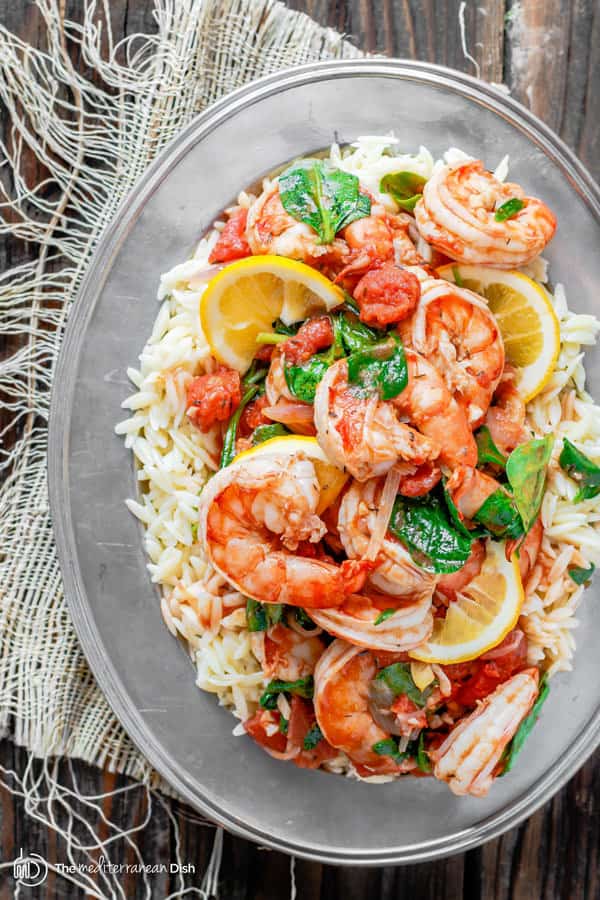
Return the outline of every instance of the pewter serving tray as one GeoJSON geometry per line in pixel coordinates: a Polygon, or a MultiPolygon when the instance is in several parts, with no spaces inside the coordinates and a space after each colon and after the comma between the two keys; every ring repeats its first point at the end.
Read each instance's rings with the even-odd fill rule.
{"type": "MultiPolygon", "coordinates": [[[[158,593],[147,573],[140,526],[124,507],[124,498],[137,492],[132,456],[112,429],[124,416],[119,404],[132,391],[125,374],[144,346],[159,308],[155,299],[160,274],[188,256],[198,238],[239,191],[290,158],[326,147],[333,139],[345,144],[362,134],[381,134],[393,129],[407,152],[423,143],[436,155],[453,145],[484,159],[491,168],[509,152],[512,177],[548,203],[558,216],[558,233],[548,252],[553,280],[565,282],[571,306],[580,312],[596,312],[600,274],[600,191],[570,151],[541,123],[517,103],[467,76],[431,65],[391,60],[321,62],[272,76],[237,91],[198,117],[150,167],[104,236],[72,312],[54,383],[49,452],[51,503],[66,592],[75,625],[91,667],[118,717],[146,757],[192,805],[236,834],[285,851],[331,863],[384,864],[423,860],[461,851],[493,837],[527,817],[565,783],[597,745],[600,608],[595,584],[580,610],[575,671],[554,678],[550,699],[513,772],[495,783],[487,799],[457,798],[439,781],[407,778],[393,784],[369,785],[275,761],[246,738],[232,738],[233,718],[208,694],[197,690],[190,660],[162,623],[158,593]]],[[[600,399],[600,350],[586,353],[590,390],[600,399]]]]}

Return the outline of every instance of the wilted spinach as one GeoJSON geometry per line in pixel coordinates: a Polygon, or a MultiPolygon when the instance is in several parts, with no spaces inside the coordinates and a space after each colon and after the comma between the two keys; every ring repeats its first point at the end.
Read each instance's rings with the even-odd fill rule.
{"type": "Polygon", "coordinates": [[[244,394],[240,403],[230,420],[224,437],[220,463],[220,468],[224,468],[231,463],[235,456],[235,446],[237,434],[237,429],[243,412],[246,406],[258,391],[258,387],[254,384],[249,387],[244,394]]]}
{"type": "Polygon", "coordinates": [[[595,566],[592,562],[589,568],[581,567],[573,567],[568,570],[569,577],[578,585],[585,584],[592,576],[595,570],[595,566]]]}
{"type": "Polygon", "coordinates": [[[294,218],[311,226],[318,235],[320,244],[327,244],[333,241],[337,232],[355,220],[369,215],[371,211],[371,200],[367,195],[360,192],[358,177],[335,168],[327,160],[313,159],[306,159],[297,162],[279,177],[280,198],[284,209],[294,218]]]}
{"type": "Polygon", "coordinates": [[[521,517],[525,532],[529,531],[538,515],[544,492],[546,477],[546,468],[551,456],[554,443],[554,437],[550,435],[542,439],[533,439],[517,447],[510,455],[506,464],[506,474],[514,495],[515,504],[521,517]]]}
{"type": "Polygon", "coordinates": [[[425,773],[430,773],[432,769],[432,766],[425,748],[424,740],[426,731],[422,730],[419,735],[416,758],[419,769],[425,773]]]}
{"type": "Polygon", "coordinates": [[[380,181],[380,191],[390,194],[399,206],[406,211],[412,211],[422,194],[426,179],[413,172],[401,171],[385,175],[380,181]]]}
{"type": "Polygon", "coordinates": [[[492,464],[505,468],[507,458],[497,447],[494,442],[487,426],[482,426],[475,435],[478,452],[478,465],[492,464]]]}
{"type": "Polygon", "coordinates": [[[482,525],[489,534],[497,539],[516,539],[524,534],[523,524],[513,496],[500,486],[496,491],[487,498],[474,516],[474,520],[482,525]]]}
{"type": "Polygon", "coordinates": [[[303,740],[303,749],[309,751],[314,749],[323,738],[323,735],[318,724],[315,723],[307,733],[303,740]]]}
{"type": "Polygon", "coordinates": [[[384,756],[390,756],[396,764],[400,764],[414,754],[413,746],[409,745],[405,751],[399,752],[398,742],[394,738],[390,738],[377,742],[372,745],[372,749],[376,754],[384,756]]]}
{"type": "Polygon", "coordinates": [[[275,709],[277,705],[277,698],[280,693],[289,693],[298,695],[306,699],[312,699],[314,690],[314,683],[313,676],[311,675],[305,678],[294,681],[273,680],[268,684],[266,689],[262,695],[259,702],[262,707],[266,709],[275,709]]]}
{"type": "Polygon", "coordinates": [[[395,501],[388,529],[408,547],[415,562],[425,569],[438,573],[451,573],[461,568],[468,558],[471,551],[472,538],[463,526],[459,528],[450,518],[439,499],[433,495],[428,495],[423,498],[410,499],[399,495],[395,501]]]}
{"type": "Polygon", "coordinates": [[[408,663],[394,663],[382,669],[377,674],[376,679],[384,681],[394,694],[396,696],[404,694],[414,703],[419,707],[424,707],[427,699],[431,691],[429,687],[425,692],[420,691],[414,682],[411,675],[410,666],[408,663]]]}
{"type": "Polygon", "coordinates": [[[304,363],[285,365],[284,370],[286,383],[291,394],[298,399],[307,403],[313,403],[318,385],[333,360],[331,359],[331,355],[328,353],[323,355],[318,354],[311,357],[304,363]]]}
{"type": "Polygon", "coordinates": [[[504,768],[502,774],[505,774],[511,770],[518,755],[521,751],[526,739],[531,732],[540,714],[541,708],[545,702],[549,694],[550,689],[547,678],[544,674],[540,683],[538,696],[529,714],[522,722],[504,754],[504,768]]]}
{"type": "Polygon", "coordinates": [[[579,489],[572,502],[578,503],[583,500],[592,499],[600,493],[600,467],[595,464],[566,438],[563,438],[563,447],[559,459],[560,466],[573,478],[579,483],[579,489]]]}
{"type": "Polygon", "coordinates": [[[283,604],[265,604],[248,597],[246,607],[246,614],[248,631],[253,632],[264,631],[281,621],[283,614],[283,604]]]}
{"type": "Polygon", "coordinates": [[[348,380],[350,384],[356,384],[367,390],[377,389],[383,400],[389,400],[399,395],[408,384],[408,370],[403,346],[401,340],[396,336],[390,335],[386,341],[353,353],[348,358],[348,380]]]}
{"type": "Polygon", "coordinates": [[[279,423],[275,423],[271,424],[265,424],[257,426],[252,433],[251,437],[252,445],[255,446],[266,441],[278,436],[282,436],[289,435],[291,432],[283,425],[279,423]]]}

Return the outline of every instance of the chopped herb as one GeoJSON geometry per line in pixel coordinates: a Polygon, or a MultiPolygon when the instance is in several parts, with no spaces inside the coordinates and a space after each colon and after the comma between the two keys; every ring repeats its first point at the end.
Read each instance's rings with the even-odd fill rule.
{"type": "Polygon", "coordinates": [[[289,337],[295,336],[303,323],[302,321],[289,325],[285,323],[279,318],[272,323],[273,331],[278,334],[285,335],[289,337]]]}
{"type": "Polygon", "coordinates": [[[564,437],[562,450],[559,459],[560,466],[573,478],[579,483],[579,489],[572,502],[578,503],[583,500],[592,499],[600,493],[600,467],[595,464],[570,441],[564,437]]]}
{"type": "Polygon", "coordinates": [[[471,536],[463,526],[458,527],[449,517],[438,498],[432,495],[421,498],[410,499],[399,495],[395,501],[388,529],[408,547],[415,562],[423,568],[436,573],[450,573],[456,571],[462,567],[470,555],[472,542],[471,536]]]}
{"type": "Polygon", "coordinates": [[[252,433],[251,437],[252,445],[255,446],[266,441],[278,436],[290,435],[290,431],[283,425],[279,423],[274,423],[272,424],[265,424],[257,426],[252,433]]]}
{"type": "Polygon", "coordinates": [[[304,738],[303,743],[303,749],[308,751],[315,749],[318,743],[323,739],[323,735],[319,726],[315,723],[307,733],[304,738]]]}
{"type": "Polygon", "coordinates": [[[191,526],[191,533],[193,543],[197,542],[198,538],[198,523],[194,522],[191,526]]]}
{"type": "Polygon", "coordinates": [[[248,597],[246,607],[247,629],[252,632],[264,631],[281,621],[283,614],[283,604],[265,604],[248,597]]]}
{"type": "Polygon", "coordinates": [[[394,663],[378,671],[376,678],[378,680],[383,680],[396,696],[404,694],[419,707],[425,706],[426,701],[431,691],[431,685],[423,692],[418,689],[412,678],[409,663],[394,663]]]}
{"type": "Polygon", "coordinates": [[[458,267],[454,266],[452,270],[453,275],[455,284],[460,287],[463,287],[463,280],[458,267]]]}
{"type": "Polygon", "coordinates": [[[504,758],[505,764],[502,774],[505,774],[511,770],[517,757],[521,751],[526,739],[531,732],[540,714],[541,709],[548,696],[550,688],[548,682],[547,676],[545,674],[540,681],[538,696],[529,714],[521,723],[515,735],[505,751],[504,758]]]}
{"type": "Polygon", "coordinates": [[[514,502],[521,517],[525,533],[529,530],[537,518],[543,497],[546,479],[546,469],[551,456],[554,443],[554,436],[550,435],[542,439],[533,439],[517,447],[510,455],[506,464],[506,472],[514,497],[514,502]]]}
{"type": "Polygon", "coordinates": [[[284,343],[289,339],[287,335],[271,332],[259,332],[255,339],[257,343],[263,345],[270,344],[274,345],[284,343]]]}
{"type": "Polygon", "coordinates": [[[344,314],[339,314],[334,320],[338,326],[342,348],[348,354],[355,353],[372,347],[382,340],[382,334],[367,326],[358,319],[344,314]]]}
{"type": "Polygon", "coordinates": [[[220,468],[224,468],[231,463],[235,456],[235,446],[239,422],[244,409],[258,391],[258,386],[252,385],[246,391],[239,405],[230,420],[224,437],[220,463],[220,468]]]}
{"type": "Polygon", "coordinates": [[[280,714],[279,726],[279,730],[282,734],[287,735],[288,731],[289,721],[284,716],[280,714]]]}
{"type": "Polygon", "coordinates": [[[312,699],[314,688],[314,681],[312,675],[300,680],[288,682],[280,680],[273,680],[268,684],[266,689],[262,695],[259,702],[261,706],[266,709],[275,709],[277,705],[277,698],[280,693],[292,693],[307,699],[312,699]]]}
{"type": "Polygon", "coordinates": [[[403,209],[407,211],[412,211],[422,194],[426,179],[416,173],[404,171],[392,173],[386,175],[381,179],[379,188],[381,192],[389,193],[398,205],[403,209]]]}
{"type": "Polygon", "coordinates": [[[431,763],[428,755],[425,749],[424,738],[425,740],[425,731],[422,730],[419,736],[417,750],[417,755],[416,757],[418,766],[421,771],[425,773],[430,773],[432,769],[431,763]]]}
{"type": "Polygon", "coordinates": [[[595,565],[591,563],[589,568],[581,567],[573,567],[568,570],[568,574],[573,581],[578,585],[585,584],[592,576],[595,570],[595,565]]]}
{"type": "Polygon", "coordinates": [[[505,468],[507,457],[498,449],[493,440],[490,432],[487,426],[482,426],[476,434],[476,440],[478,452],[478,465],[493,464],[505,468]]]}
{"type": "Polygon", "coordinates": [[[375,627],[376,626],[384,622],[394,614],[397,610],[394,608],[388,608],[381,612],[377,617],[374,623],[375,627]]]}
{"type": "Polygon", "coordinates": [[[408,384],[408,372],[404,350],[401,340],[396,336],[390,336],[387,341],[354,353],[348,357],[348,379],[350,384],[357,384],[366,389],[371,390],[377,388],[382,399],[387,400],[392,399],[400,394],[408,384]]]}
{"type": "Polygon", "coordinates": [[[496,209],[494,218],[498,222],[502,222],[510,219],[517,215],[525,206],[524,201],[518,198],[511,198],[499,207],[496,209]]]}
{"type": "Polygon", "coordinates": [[[505,488],[500,487],[487,498],[474,516],[474,520],[484,526],[487,532],[497,539],[515,539],[521,537],[524,533],[523,523],[513,497],[505,488]]]}
{"type": "Polygon", "coordinates": [[[372,745],[372,749],[376,754],[384,756],[389,756],[398,764],[400,764],[410,756],[408,749],[403,752],[399,752],[398,744],[392,737],[378,742],[372,745]]]}
{"type": "Polygon", "coordinates": [[[317,159],[305,159],[296,163],[282,174],[279,179],[279,189],[281,202],[285,210],[294,218],[309,225],[318,235],[320,244],[328,244],[333,241],[337,232],[355,220],[369,215],[371,211],[371,199],[365,194],[360,192],[359,181],[356,176],[333,167],[328,161],[317,159]]]}

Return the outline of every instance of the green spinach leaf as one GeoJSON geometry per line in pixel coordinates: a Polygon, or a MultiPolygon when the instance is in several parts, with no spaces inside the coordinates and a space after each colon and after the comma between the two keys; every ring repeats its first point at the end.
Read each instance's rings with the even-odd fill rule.
{"type": "Polygon", "coordinates": [[[331,363],[330,356],[317,355],[311,357],[304,363],[284,366],[285,379],[290,393],[298,399],[307,403],[313,403],[318,385],[331,363]]]}
{"type": "Polygon", "coordinates": [[[390,194],[399,206],[406,211],[412,211],[421,196],[426,179],[413,172],[401,171],[385,175],[380,181],[380,191],[390,194]]]}
{"type": "Polygon", "coordinates": [[[266,441],[278,436],[284,436],[292,433],[285,426],[279,423],[274,423],[272,424],[265,424],[257,426],[252,433],[251,437],[252,445],[255,446],[266,441]]]}
{"type": "Polygon", "coordinates": [[[372,745],[372,749],[376,754],[384,756],[389,756],[398,764],[400,764],[408,758],[411,754],[408,749],[400,753],[397,741],[391,738],[377,742],[372,745]]]}
{"type": "Polygon", "coordinates": [[[422,730],[419,736],[417,750],[417,755],[416,757],[418,766],[421,771],[425,773],[430,773],[432,769],[432,766],[425,748],[424,740],[426,731],[422,730]]]}
{"type": "Polygon", "coordinates": [[[348,377],[349,383],[359,385],[363,388],[370,391],[377,389],[383,400],[389,400],[399,395],[408,384],[408,370],[403,346],[401,340],[395,336],[390,336],[387,341],[353,353],[348,358],[348,377]]]}
{"type": "Polygon", "coordinates": [[[358,319],[345,314],[340,314],[334,318],[338,325],[340,338],[343,350],[347,354],[353,354],[375,346],[382,338],[381,332],[378,332],[364,324],[358,319]]]}
{"type": "Polygon", "coordinates": [[[573,567],[568,570],[569,577],[578,585],[584,584],[590,580],[595,570],[595,566],[592,562],[589,568],[581,567],[573,567]]]}
{"type": "Polygon", "coordinates": [[[495,221],[502,222],[510,219],[517,215],[525,206],[524,201],[518,198],[510,198],[495,211],[495,221]]]}
{"type": "Polygon", "coordinates": [[[286,736],[288,732],[289,720],[280,714],[279,727],[279,731],[286,736]]]}
{"type": "Polygon", "coordinates": [[[531,732],[540,714],[541,709],[549,694],[550,689],[547,678],[545,675],[541,678],[538,696],[529,714],[520,725],[515,735],[509,745],[504,756],[505,765],[502,774],[505,774],[511,770],[517,757],[521,751],[526,739],[531,732]]]}
{"type": "Polygon", "coordinates": [[[514,496],[514,501],[521,518],[525,532],[529,530],[537,518],[543,497],[546,479],[546,468],[551,456],[554,443],[554,436],[550,435],[542,439],[533,439],[517,447],[510,455],[506,463],[506,474],[514,496]]]}
{"type": "Polygon", "coordinates": [[[314,690],[314,683],[313,676],[311,675],[305,678],[292,681],[272,680],[267,686],[259,701],[261,707],[268,709],[275,709],[277,705],[277,698],[280,693],[292,693],[307,699],[312,699],[314,690]]]}
{"type": "Polygon", "coordinates": [[[230,420],[225,433],[220,462],[220,468],[224,468],[231,463],[235,456],[235,446],[239,422],[244,409],[258,391],[258,387],[254,384],[249,387],[244,394],[240,403],[230,420]]]}
{"type": "Polygon", "coordinates": [[[410,670],[410,664],[406,663],[394,663],[378,671],[376,678],[378,680],[383,680],[396,696],[404,694],[419,707],[424,707],[432,688],[427,688],[425,692],[420,691],[415,684],[412,678],[410,670]]]}
{"type": "Polygon", "coordinates": [[[429,495],[423,498],[410,499],[405,497],[398,496],[394,504],[389,526],[389,530],[408,547],[414,560],[422,567],[436,573],[451,573],[461,568],[468,558],[471,551],[472,538],[463,525],[459,528],[450,519],[448,514],[437,497],[429,495]]]}
{"type": "Polygon", "coordinates": [[[487,532],[497,539],[515,539],[525,534],[523,524],[513,496],[500,486],[496,491],[487,498],[474,516],[474,520],[484,526],[487,532]]]}
{"type": "Polygon", "coordinates": [[[371,211],[371,200],[367,195],[360,192],[358,177],[335,168],[327,160],[313,159],[305,159],[296,163],[282,174],[279,179],[280,198],[284,209],[294,218],[311,226],[318,235],[321,244],[328,244],[333,241],[337,232],[355,220],[369,215],[371,211]]]}
{"type": "Polygon", "coordinates": [[[319,726],[315,723],[307,733],[304,738],[303,743],[303,749],[309,751],[315,749],[318,743],[323,739],[323,735],[319,726]]]}
{"type": "Polygon", "coordinates": [[[560,466],[573,478],[579,483],[579,489],[574,499],[575,503],[594,498],[600,493],[600,467],[595,464],[570,441],[564,437],[563,446],[559,459],[560,466]]]}
{"type": "Polygon", "coordinates": [[[248,631],[253,632],[264,631],[281,621],[284,609],[282,604],[265,604],[248,597],[246,607],[246,614],[248,631]]]}
{"type": "Polygon", "coordinates": [[[478,465],[493,464],[505,468],[507,457],[498,449],[493,440],[490,432],[487,426],[482,426],[475,435],[478,452],[478,465]]]}

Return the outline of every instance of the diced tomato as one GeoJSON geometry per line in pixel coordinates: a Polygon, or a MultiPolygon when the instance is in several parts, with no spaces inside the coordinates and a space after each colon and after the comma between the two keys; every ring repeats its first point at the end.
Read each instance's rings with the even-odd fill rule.
{"type": "Polygon", "coordinates": [[[228,220],[209,256],[209,263],[223,263],[246,257],[251,255],[251,251],[245,237],[247,217],[247,210],[240,208],[228,220]]]}
{"type": "Polygon", "coordinates": [[[254,356],[254,360],[261,362],[270,362],[275,348],[273,344],[267,344],[260,346],[254,356]]]}
{"type": "Polygon", "coordinates": [[[243,437],[247,437],[255,429],[261,425],[268,424],[272,424],[272,421],[264,415],[263,410],[270,404],[264,394],[247,405],[242,414],[239,425],[238,433],[243,437]]]}
{"type": "Polygon", "coordinates": [[[355,289],[353,295],[360,308],[360,319],[367,324],[382,328],[397,323],[411,314],[416,306],[420,296],[420,282],[414,274],[389,262],[381,266],[370,270],[362,277],[355,289]]]}
{"type": "Polygon", "coordinates": [[[303,768],[318,768],[325,760],[334,758],[339,752],[334,748],[323,738],[310,750],[304,749],[304,740],[316,723],[316,719],[313,706],[311,702],[294,695],[291,701],[291,709],[287,735],[289,747],[301,747],[300,753],[293,759],[296,765],[303,768]]]}
{"type": "Polygon", "coordinates": [[[253,716],[245,721],[244,727],[248,735],[257,743],[266,749],[282,753],[286,751],[287,737],[283,733],[278,730],[271,734],[267,734],[267,729],[272,730],[273,726],[278,726],[279,722],[279,713],[263,709],[259,709],[253,716]]]}
{"type": "Polygon", "coordinates": [[[241,400],[241,382],[239,373],[224,366],[220,366],[215,373],[202,375],[194,378],[187,388],[187,415],[191,422],[202,431],[206,431],[219,422],[227,421],[238,406],[241,400]]]}
{"type": "Polygon", "coordinates": [[[426,494],[441,480],[442,474],[441,469],[430,461],[418,466],[416,471],[410,475],[406,475],[402,477],[399,485],[398,491],[401,495],[411,497],[418,497],[426,494]]]}
{"type": "MultiPolygon", "coordinates": [[[[499,654],[490,660],[480,659],[475,662],[476,667],[474,672],[468,680],[453,694],[453,698],[460,704],[467,707],[474,706],[477,701],[484,698],[494,691],[497,687],[526,665],[527,649],[527,644],[526,640],[515,642],[513,631],[502,642],[509,648],[505,654],[499,654]]],[[[496,650],[503,649],[501,644],[496,650]]]]}
{"type": "Polygon", "coordinates": [[[401,715],[417,711],[418,708],[414,702],[405,694],[400,694],[395,699],[390,708],[391,712],[401,715]]]}
{"type": "Polygon", "coordinates": [[[317,352],[331,346],[334,340],[333,328],[329,317],[325,316],[310,319],[301,326],[296,335],[290,338],[280,346],[285,356],[287,362],[296,365],[306,361],[317,352]]]}

